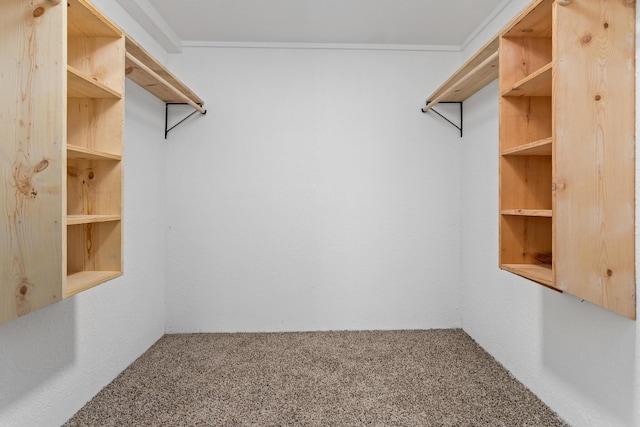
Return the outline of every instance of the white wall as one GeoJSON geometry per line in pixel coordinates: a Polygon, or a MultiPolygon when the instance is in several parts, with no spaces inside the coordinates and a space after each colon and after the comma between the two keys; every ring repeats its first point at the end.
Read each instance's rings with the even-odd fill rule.
{"type": "MultiPolygon", "coordinates": [[[[165,165],[165,144],[163,138],[163,104],[133,83],[127,82],[126,91],[125,157],[124,240],[125,275],[66,300],[0,326],[0,426],[15,427],[53,426],[62,424],[160,337],[164,334],[165,300],[166,219],[163,208],[163,184],[165,165]]],[[[127,19],[105,0],[103,5],[110,17],[127,19]]]]}
{"type": "MultiPolygon", "coordinates": [[[[467,332],[521,381],[574,427],[640,426],[640,330],[637,323],[569,295],[560,294],[498,269],[498,120],[497,81],[464,103],[466,135],[462,150],[461,210],[462,260],[462,325],[467,332]]],[[[496,33],[505,22],[525,5],[527,1],[513,1],[508,6],[510,13],[499,16],[482,37],[496,33]]]]}
{"type": "Polygon", "coordinates": [[[459,298],[459,175],[460,140],[455,129],[434,115],[419,112],[425,97],[457,67],[460,53],[351,50],[228,48],[197,48],[185,48],[183,54],[170,56],[171,69],[186,79],[207,102],[208,114],[176,129],[171,137],[182,142],[168,146],[167,211],[170,222],[168,242],[168,332],[333,330],[337,329],[391,329],[456,327],[460,325],[459,298]]]}

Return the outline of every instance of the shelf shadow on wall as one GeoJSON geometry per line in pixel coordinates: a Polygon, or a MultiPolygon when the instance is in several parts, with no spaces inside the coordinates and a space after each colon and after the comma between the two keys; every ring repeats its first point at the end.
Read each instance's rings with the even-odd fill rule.
{"type": "Polygon", "coordinates": [[[636,350],[636,325],[634,321],[567,294],[560,294],[550,291],[543,294],[543,358],[544,368],[552,371],[556,377],[565,382],[566,386],[581,394],[594,404],[608,411],[612,417],[619,418],[624,425],[634,425],[634,403],[636,376],[635,368],[636,350]]]}
{"type": "Polygon", "coordinates": [[[5,417],[9,416],[12,410],[18,410],[21,400],[25,401],[24,406],[34,407],[34,399],[47,394],[41,392],[53,378],[66,370],[75,361],[76,323],[75,297],[48,306],[4,324],[0,325],[0,425],[4,425],[5,417]]]}

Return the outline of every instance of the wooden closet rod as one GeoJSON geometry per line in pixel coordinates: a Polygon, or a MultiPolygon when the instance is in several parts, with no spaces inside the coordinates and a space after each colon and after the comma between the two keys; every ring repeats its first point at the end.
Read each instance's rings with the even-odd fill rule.
{"type": "Polygon", "coordinates": [[[432,100],[427,100],[427,105],[421,110],[426,113],[437,104],[444,99],[459,86],[465,83],[469,80],[477,77],[477,75],[482,69],[493,61],[497,60],[498,56],[498,52],[496,51],[465,76],[461,79],[455,83],[445,92],[444,92],[439,96],[432,100]]]}
{"type": "Polygon", "coordinates": [[[154,71],[128,52],[126,52],[126,58],[133,63],[138,67],[152,76],[159,82],[178,97],[184,101],[202,114],[206,114],[206,110],[200,105],[196,103],[179,90],[172,85],[154,71]]]}

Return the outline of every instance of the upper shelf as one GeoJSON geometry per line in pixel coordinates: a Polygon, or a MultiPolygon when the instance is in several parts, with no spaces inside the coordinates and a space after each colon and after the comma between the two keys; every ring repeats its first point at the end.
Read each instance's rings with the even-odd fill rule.
{"type": "Polygon", "coordinates": [[[89,2],[85,0],[67,0],[68,26],[67,30],[69,37],[97,37],[118,38],[122,37],[122,31],[110,22],[89,2]]]}
{"type": "Polygon", "coordinates": [[[194,93],[130,37],[125,34],[125,45],[127,54],[125,64],[125,72],[126,76],[166,103],[192,103],[202,107],[205,102],[194,93]]]}
{"type": "Polygon", "coordinates": [[[498,57],[499,37],[497,35],[486,44],[457,71],[432,94],[428,97],[426,101],[428,105],[422,109],[425,112],[440,102],[462,102],[494,80],[498,77],[498,57]]]}

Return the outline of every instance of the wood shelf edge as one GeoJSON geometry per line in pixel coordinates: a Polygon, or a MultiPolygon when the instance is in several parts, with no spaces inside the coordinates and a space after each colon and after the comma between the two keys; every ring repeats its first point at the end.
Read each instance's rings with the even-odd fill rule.
{"type": "Polygon", "coordinates": [[[552,209],[501,209],[501,215],[519,216],[540,217],[545,217],[552,218],[552,209]]]}
{"type": "Polygon", "coordinates": [[[100,99],[104,98],[119,99],[123,97],[122,93],[115,90],[100,82],[93,79],[84,73],[70,65],[67,66],[68,97],[73,98],[93,98],[100,99]]]}
{"type": "Polygon", "coordinates": [[[525,278],[541,284],[561,293],[562,291],[554,287],[554,283],[553,270],[551,265],[541,264],[501,264],[500,268],[525,278]]]}
{"type": "MultiPolygon", "coordinates": [[[[189,99],[199,105],[203,105],[204,101],[198,96],[134,40],[130,36],[125,34],[125,48],[126,52],[142,63],[167,82],[189,99]]],[[[182,103],[185,101],[170,91],[165,89],[163,85],[157,83],[159,82],[143,70],[127,59],[125,61],[125,73],[126,77],[133,81],[166,103],[182,103]]]]}
{"type": "Polygon", "coordinates": [[[463,101],[481,89],[489,83],[498,77],[497,55],[495,61],[495,65],[492,61],[479,69],[478,67],[490,57],[498,52],[499,42],[499,38],[497,34],[477,52],[434,92],[427,98],[427,102],[440,98],[441,102],[459,102],[463,101]],[[451,93],[450,96],[442,97],[463,80],[472,73],[477,76],[482,76],[470,88],[451,93]]]}
{"type": "Polygon", "coordinates": [[[512,96],[551,96],[552,63],[550,61],[549,63],[517,82],[509,89],[506,90],[500,95],[505,97],[512,96]]]}
{"type": "Polygon", "coordinates": [[[552,150],[553,138],[549,137],[543,139],[509,149],[505,150],[501,153],[502,156],[517,155],[548,155],[548,156],[552,155],[552,150]]]}
{"type": "Polygon", "coordinates": [[[64,294],[63,298],[67,298],[83,291],[89,289],[107,281],[123,275],[121,271],[84,271],[67,275],[64,290],[64,294]]]}
{"type": "Polygon", "coordinates": [[[67,225],[78,225],[94,223],[106,222],[121,221],[122,219],[121,215],[67,215],[67,225]]]}
{"type": "Polygon", "coordinates": [[[90,149],[70,144],[67,144],[67,158],[77,159],[100,160],[106,160],[121,161],[122,157],[121,155],[109,153],[97,150],[90,149]]]}
{"type": "Polygon", "coordinates": [[[67,0],[68,19],[69,23],[68,28],[68,33],[69,37],[100,37],[121,38],[123,34],[122,30],[116,25],[104,16],[90,1],[84,0],[67,0]]]}

